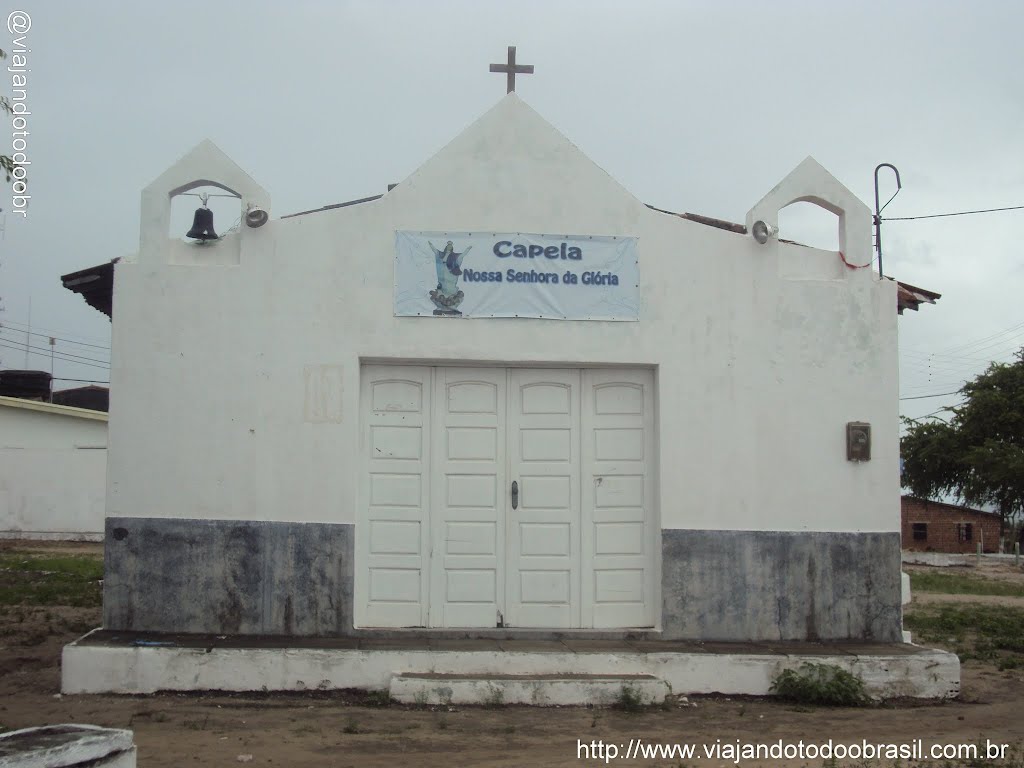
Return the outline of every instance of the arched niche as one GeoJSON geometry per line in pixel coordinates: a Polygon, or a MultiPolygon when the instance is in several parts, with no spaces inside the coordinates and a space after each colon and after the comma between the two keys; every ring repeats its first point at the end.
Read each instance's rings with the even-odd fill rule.
{"type": "MultiPolygon", "coordinates": [[[[849,265],[870,265],[872,253],[871,217],[869,208],[811,157],[808,157],[748,212],[746,222],[749,230],[755,221],[760,220],[775,228],[779,228],[779,212],[796,203],[810,203],[837,216],[838,251],[849,265]]],[[[825,272],[821,277],[842,277],[855,273],[862,273],[869,277],[871,270],[867,268],[847,270],[840,259],[835,264],[823,265],[825,272]]],[[[785,238],[785,234],[780,231],[779,236],[785,238]]],[[[774,246],[777,240],[768,241],[774,246]]]]}
{"type": "MultiPolygon", "coordinates": [[[[243,218],[248,206],[257,206],[270,213],[270,198],[267,192],[214,144],[205,139],[180,159],[142,191],[141,201],[140,246],[138,257],[139,262],[152,261],[162,263],[170,261],[181,262],[181,254],[185,254],[169,236],[172,199],[201,187],[214,187],[239,198],[239,218],[243,218]]],[[[213,242],[203,247],[204,258],[211,263],[237,263],[241,239],[254,232],[242,225],[239,230],[239,236],[213,242]]]]}
{"type": "Polygon", "coordinates": [[[778,213],[779,239],[797,242],[814,248],[836,252],[841,250],[839,242],[839,216],[825,207],[810,201],[796,201],[782,208],[778,213]]]}

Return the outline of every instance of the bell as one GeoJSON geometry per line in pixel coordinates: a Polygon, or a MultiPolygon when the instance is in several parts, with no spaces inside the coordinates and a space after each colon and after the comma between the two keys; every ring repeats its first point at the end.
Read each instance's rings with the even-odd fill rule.
{"type": "Polygon", "coordinates": [[[196,210],[194,216],[194,221],[191,229],[187,232],[186,237],[203,241],[214,240],[219,238],[214,230],[213,225],[213,214],[211,210],[205,207],[201,207],[196,210]]]}

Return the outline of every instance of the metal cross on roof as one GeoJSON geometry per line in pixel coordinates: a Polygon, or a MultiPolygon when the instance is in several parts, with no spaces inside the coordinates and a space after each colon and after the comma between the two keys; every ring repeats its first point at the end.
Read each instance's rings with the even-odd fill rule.
{"type": "Polygon", "coordinates": [[[508,46],[508,59],[506,64],[490,64],[490,72],[495,73],[507,73],[507,93],[511,93],[515,91],[515,78],[516,74],[534,74],[534,65],[516,65],[516,46],[508,46]]]}

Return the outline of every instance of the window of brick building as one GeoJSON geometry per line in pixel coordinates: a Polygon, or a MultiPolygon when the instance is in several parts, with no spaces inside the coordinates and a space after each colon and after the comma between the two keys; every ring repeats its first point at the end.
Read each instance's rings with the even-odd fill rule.
{"type": "Polygon", "coordinates": [[[912,528],[913,540],[918,541],[923,541],[927,540],[927,523],[913,523],[912,528]]]}
{"type": "Polygon", "coordinates": [[[968,542],[972,541],[973,528],[971,523],[956,523],[958,542],[968,542]]]}

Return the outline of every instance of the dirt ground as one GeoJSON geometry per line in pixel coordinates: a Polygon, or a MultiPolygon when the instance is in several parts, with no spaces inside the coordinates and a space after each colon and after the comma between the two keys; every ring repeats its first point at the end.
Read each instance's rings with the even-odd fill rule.
{"type": "Polygon", "coordinates": [[[980,559],[974,556],[964,556],[967,561],[966,565],[940,567],[925,565],[903,564],[903,570],[908,573],[921,572],[938,572],[945,574],[961,575],[1024,586],[1024,557],[1022,557],[1020,566],[1015,565],[1013,558],[1005,557],[992,557],[984,556],[980,559]]]}
{"type": "MultiPolygon", "coordinates": [[[[502,708],[367,706],[373,702],[358,694],[188,695],[164,694],[145,696],[60,696],[60,655],[62,646],[99,622],[99,608],[5,608],[0,616],[0,726],[9,729],[64,722],[89,723],[134,730],[140,768],[171,766],[223,766],[241,764],[289,766],[578,766],[578,742],[602,741],[624,746],[633,738],[648,744],[675,743],[796,742],[905,742],[920,738],[927,743],[1024,743],[1024,670],[997,671],[995,667],[974,661],[964,663],[961,699],[943,704],[900,704],[861,709],[805,708],[754,698],[694,697],[673,703],[672,707],[633,713],[583,708],[502,708]]],[[[731,765],[733,761],[700,756],[690,760],[670,759],[613,760],[626,766],[731,765]]],[[[1010,562],[963,570],[977,575],[1024,582],[1024,574],[1010,562]]],[[[823,765],[820,760],[741,762],[745,765],[823,765]]],[[[82,551],[96,551],[96,545],[76,545],[82,551]]],[[[582,762],[605,763],[593,757],[582,762]]],[[[1010,605],[1020,599],[1004,598],[1010,605]]]]}
{"type": "MultiPolygon", "coordinates": [[[[972,577],[1024,587],[1024,567],[1017,567],[1011,559],[980,558],[968,557],[968,565],[940,567],[904,564],[903,569],[906,573],[925,572],[938,572],[946,574],[972,577]]],[[[913,604],[970,602],[975,604],[1000,605],[1024,608],[1024,597],[985,595],[969,595],[934,593],[915,593],[913,597],[913,604]]]]}
{"type": "Polygon", "coordinates": [[[73,555],[88,555],[103,556],[103,542],[75,541],[39,541],[12,539],[0,539],[0,553],[11,551],[29,551],[40,554],[73,555]]]}

